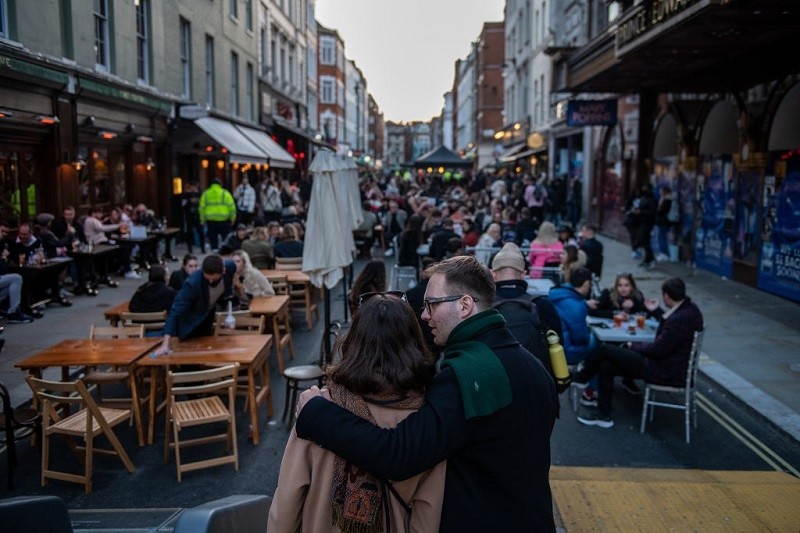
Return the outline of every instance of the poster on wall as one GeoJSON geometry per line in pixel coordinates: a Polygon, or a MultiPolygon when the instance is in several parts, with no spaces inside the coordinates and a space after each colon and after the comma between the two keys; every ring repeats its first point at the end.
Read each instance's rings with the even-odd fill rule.
{"type": "Polygon", "coordinates": [[[735,184],[733,176],[733,164],[730,157],[713,157],[703,161],[696,181],[697,191],[699,222],[696,230],[695,249],[695,258],[697,266],[725,277],[731,277],[732,273],[734,219],[735,215],[735,184]]]}
{"type": "Polygon", "coordinates": [[[775,168],[775,175],[766,175],[763,202],[762,246],[758,277],[758,288],[800,302],[800,156],[796,156],[791,159],[779,161],[775,168]]]}
{"type": "MultiPolygon", "coordinates": [[[[697,187],[697,173],[692,171],[681,173],[678,178],[678,190],[677,197],[680,204],[680,218],[677,229],[678,233],[676,240],[678,245],[688,254],[694,248],[695,224],[695,206],[699,204],[699,199],[696,195],[697,187]]],[[[684,258],[691,260],[694,258],[686,257],[684,258]]]]}

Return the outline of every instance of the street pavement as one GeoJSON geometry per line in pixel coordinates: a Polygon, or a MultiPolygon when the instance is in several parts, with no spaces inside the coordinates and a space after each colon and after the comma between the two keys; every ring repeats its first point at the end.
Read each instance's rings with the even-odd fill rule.
{"type": "MultiPolygon", "coordinates": [[[[606,249],[601,287],[610,286],[618,272],[632,272],[646,297],[658,296],[660,284],[671,275],[685,279],[689,295],[697,302],[705,317],[706,333],[700,372],[728,393],[730,399],[757,414],[761,421],[800,442],[800,304],[676,263],[663,263],[650,270],[638,267],[626,244],[600,237],[606,249]]],[[[120,524],[133,524],[137,519],[151,524],[174,511],[232,494],[273,494],[282,454],[289,433],[280,418],[283,409],[284,381],[270,358],[275,415],[267,424],[262,405],[263,441],[258,447],[246,440],[248,415],[238,416],[241,467],[239,473],[226,466],[189,473],[178,486],[173,464],[162,463],[163,423],[156,423],[156,444],[138,448],[133,429],[119,425],[120,437],[138,469],[134,474],[127,474],[121,464],[113,458],[100,458],[96,461],[94,492],[86,496],[78,485],[51,481],[47,487],[39,487],[39,466],[36,451],[20,444],[20,466],[16,473],[17,487],[11,494],[56,494],[64,499],[74,520],[81,519],[88,530],[107,523],[111,515],[91,512],[98,509],[129,509],[131,514],[116,517],[120,524]],[[159,517],[152,517],[141,509],[161,509],[159,517]]],[[[15,405],[30,400],[30,391],[21,372],[13,363],[65,338],[87,337],[91,323],[104,324],[102,311],[129,298],[141,281],[121,279],[119,289],[102,288],[99,297],[77,297],[73,308],[49,307],[44,317],[31,324],[7,324],[3,336],[7,340],[0,357],[0,380],[10,388],[15,405]]],[[[294,338],[298,355],[290,364],[308,364],[317,359],[322,332],[322,316],[310,331],[305,326],[302,313],[294,313],[294,338]]],[[[332,292],[332,318],[341,320],[344,304],[340,287],[332,292]]],[[[60,462],[73,461],[66,452],[55,459],[60,462]]],[[[58,378],[58,369],[52,369],[44,375],[58,378]]],[[[557,477],[572,477],[557,467],[557,477]]],[[[366,260],[360,258],[355,267],[357,273],[366,260]]],[[[555,490],[558,508],[563,506],[555,490]]],[[[385,261],[390,268],[393,257],[385,261]]],[[[184,252],[179,245],[176,254],[184,252]]]]}

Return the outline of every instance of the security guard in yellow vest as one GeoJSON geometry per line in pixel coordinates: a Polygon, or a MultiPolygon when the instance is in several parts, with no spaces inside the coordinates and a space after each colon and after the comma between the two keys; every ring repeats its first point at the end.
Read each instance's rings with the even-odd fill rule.
{"type": "Polygon", "coordinates": [[[235,201],[231,193],[223,188],[219,179],[214,179],[211,185],[201,194],[199,205],[199,213],[201,224],[205,224],[207,228],[207,233],[211,247],[214,252],[218,251],[220,239],[224,239],[230,232],[237,213],[235,201]]]}

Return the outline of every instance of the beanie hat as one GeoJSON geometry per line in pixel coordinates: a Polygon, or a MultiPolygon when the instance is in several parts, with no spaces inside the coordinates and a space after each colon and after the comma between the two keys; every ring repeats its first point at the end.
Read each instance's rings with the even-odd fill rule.
{"type": "Polygon", "coordinates": [[[520,249],[515,243],[506,243],[501,250],[497,253],[492,261],[491,268],[492,271],[496,271],[502,268],[512,268],[523,273],[525,270],[525,263],[520,249]]]}

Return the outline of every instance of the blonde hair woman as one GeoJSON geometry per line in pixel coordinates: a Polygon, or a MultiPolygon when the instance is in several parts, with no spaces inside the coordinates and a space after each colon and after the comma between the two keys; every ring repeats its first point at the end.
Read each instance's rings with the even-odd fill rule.
{"type": "Polygon", "coordinates": [[[236,266],[236,271],[234,277],[234,290],[240,301],[249,303],[251,298],[261,296],[273,296],[275,292],[269,280],[258,270],[253,267],[246,251],[238,250],[232,253],[232,259],[236,266]]]}
{"type": "Polygon", "coordinates": [[[529,255],[530,273],[530,277],[538,279],[543,277],[544,268],[550,266],[558,267],[560,264],[560,253],[563,249],[563,244],[559,241],[555,226],[550,222],[546,221],[541,223],[536,237],[531,244],[529,255]]]}

